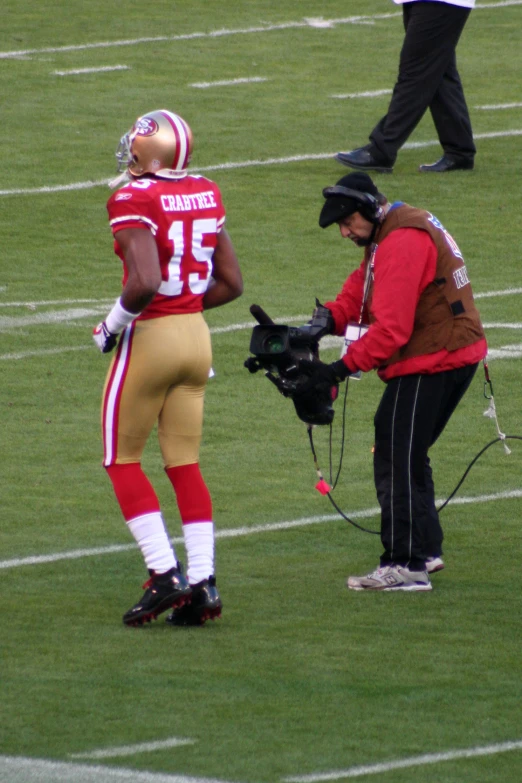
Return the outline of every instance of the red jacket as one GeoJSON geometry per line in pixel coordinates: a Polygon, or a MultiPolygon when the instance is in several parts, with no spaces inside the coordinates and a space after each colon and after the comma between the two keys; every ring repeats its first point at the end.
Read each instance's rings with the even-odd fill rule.
{"type": "MultiPolygon", "coordinates": [[[[399,361],[384,368],[383,363],[408,341],[412,333],[416,308],[422,291],[436,278],[437,250],[434,242],[426,231],[414,228],[398,228],[390,233],[378,246],[374,261],[373,295],[371,305],[373,321],[367,333],[359,340],[351,344],[343,360],[351,371],[377,369],[380,377],[385,381],[398,376],[421,373],[432,374],[476,363],[486,356],[487,344],[485,339],[454,351],[443,350],[399,361]]],[[[360,267],[349,276],[335,301],[325,303],[334,316],[336,334],[343,335],[348,322],[359,321],[364,292],[366,264],[364,260],[360,267]]],[[[363,311],[363,321],[369,323],[368,313],[363,311]]]]}

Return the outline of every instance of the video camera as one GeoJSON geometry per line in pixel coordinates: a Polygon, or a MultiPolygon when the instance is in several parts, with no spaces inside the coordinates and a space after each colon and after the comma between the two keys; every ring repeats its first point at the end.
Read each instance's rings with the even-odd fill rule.
{"type": "Polygon", "coordinates": [[[252,305],[249,310],[259,324],[253,328],[250,345],[250,351],[253,355],[243,363],[251,374],[265,369],[265,375],[276,387],[283,396],[292,398],[298,417],[307,424],[316,425],[330,424],[334,418],[333,402],[337,395],[337,387],[325,386],[317,386],[311,389],[304,389],[310,376],[310,370],[306,371],[300,364],[303,360],[307,363],[319,362],[319,339],[333,331],[333,321],[331,312],[316,300],[316,309],[311,321],[307,324],[299,327],[275,324],[259,305],[252,305]]]}

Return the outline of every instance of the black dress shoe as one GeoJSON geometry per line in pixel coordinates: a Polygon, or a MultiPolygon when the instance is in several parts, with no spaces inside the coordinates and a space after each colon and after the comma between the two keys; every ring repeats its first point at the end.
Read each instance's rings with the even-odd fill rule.
{"type": "Polygon", "coordinates": [[[392,173],[394,164],[376,159],[366,147],[362,147],[349,152],[340,152],[335,155],[335,159],[346,166],[359,170],[373,170],[382,173],[392,173]]]}
{"type": "Polygon", "coordinates": [[[472,170],[474,167],[474,160],[454,160],[446,156],[442,156],[438,161],[433,164],[426,164],[420,165],[418,170],[421,172],[428,172],[443,173],[456,170],[472,170]]]}

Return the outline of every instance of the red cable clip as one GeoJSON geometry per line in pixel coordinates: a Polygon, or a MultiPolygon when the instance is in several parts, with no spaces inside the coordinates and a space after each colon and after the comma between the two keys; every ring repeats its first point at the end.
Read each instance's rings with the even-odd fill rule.
{"type": "Polygon", "coordinates": [[[323,496],[328,494],[331,490],[331,488],[328,483],[323,479],[325,478],[321,478],[319,482],[315,485],[315,487],[323,496]]]}

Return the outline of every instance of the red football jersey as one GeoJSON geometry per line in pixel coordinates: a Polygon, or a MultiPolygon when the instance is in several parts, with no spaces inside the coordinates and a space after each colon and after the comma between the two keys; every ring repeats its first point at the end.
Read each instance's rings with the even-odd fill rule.
{"type": "MultiPolygon", "coordinates": [[[[182,313],[198,312],[202,310],[202,299],[208,287],[212,271],[212,257],[217,241],[217,235],[225,223],[225,213],[219,189],[215,183],[201,175],[190,175],[178,180],[145,178],[132,181],[111,195],[107,203],[110,224],[113,234],[124,228],[136,227],[150,230],[155,239],[158,250],[162,276],[162,282],[156,296],[140,315],[141,320],[182,313]]],[[[115,239],[114,249],[124,265],[123,285],[125,285],[128,273],[121,249],[115,239]]]]}

